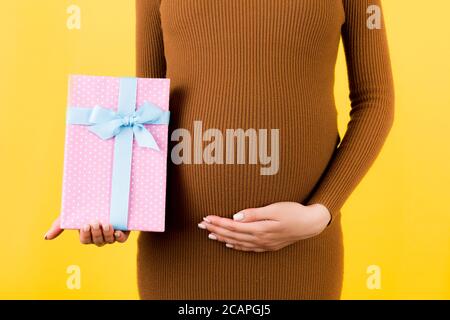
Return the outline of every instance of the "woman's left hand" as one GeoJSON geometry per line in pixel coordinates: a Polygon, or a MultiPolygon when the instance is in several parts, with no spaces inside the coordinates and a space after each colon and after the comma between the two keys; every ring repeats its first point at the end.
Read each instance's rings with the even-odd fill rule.
{"type": "Polygon", "coordinates": [[[232,219],[211,215],[206,216],[202,222],[198,224],[199,228],[209,231],[208,238],[212,240],[216,240],[225,243],[227,247],[245,251],[263,252],[266,251],[275,251],[287,246],[297,241],[309,238],[320,234],[326,227],[331,219],[331,215],[326,207],[320,204],[314,204],[305,206],[295,202],[278,202],[264,207],[245,209],[235,214],[232,219]]]}

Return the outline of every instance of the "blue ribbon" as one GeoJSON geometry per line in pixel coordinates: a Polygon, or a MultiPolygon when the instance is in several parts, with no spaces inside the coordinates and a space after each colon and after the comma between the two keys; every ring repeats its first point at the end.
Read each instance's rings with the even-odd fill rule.
{"type": "Polygon", "coordinates": [[[146,129],[144,125],[149,124],[160,124],[167,125],[169,122],[170,112],[162,110],[157,106],[147,101],[136,111],[136,100],[137,78],[120,78],[119,104],[117,112],[98,106],[93,108],[73,107],[68,107],[67,124],[81,125],[85,125],[89,126],[89,130],[104,140],[115,138],[113,162],[112,183],[110,210],[110,222],[115,229],[120,230],[127,230],[128,224],[128,218],[129,198],[131,174],[131,162],[132,156],[133,138],[135,138],[140,147],[149,148],[159,151],[160,150],[152,134],[146,129]]]}

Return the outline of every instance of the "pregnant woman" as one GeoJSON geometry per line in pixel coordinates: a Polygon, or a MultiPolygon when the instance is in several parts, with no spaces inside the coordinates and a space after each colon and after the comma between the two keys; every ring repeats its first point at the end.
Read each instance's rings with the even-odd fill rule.
{"type": "MultiPolygon", "coordinates": [[[[175,164],[169,160],[168,173],[166,231],[162,233],[140,233],[138,241],[138,285],[141,299],[339,299],[341,291],[343,274],[343,248],[340,218],[340,209],[376,158],[392,125],[394,106],[394,93],[388,48],[381,10],[380,0],[137,0],[137,77],[171,78],[171,129],[184,128],[193,134],[195,121],[201,121],[204,129],[214,128],[224,133],[227,129],[279,129],[279,145],[268,146],[279,151],[279,167],[275,175],[261,175],[260,166],[253,164],[175,164]],[[341,37],[343,42],[347,61],[351,103],[351,119],[343,139],[339,137],[333,92],[335,63],[341,37]]],[[[80,231],[81,243],[101,244],[126,241],[128,234],[95,223],[80,231]]],[[[47,239],[55,238],[61,231],[56,222],[47,234],[47,239]]]]}

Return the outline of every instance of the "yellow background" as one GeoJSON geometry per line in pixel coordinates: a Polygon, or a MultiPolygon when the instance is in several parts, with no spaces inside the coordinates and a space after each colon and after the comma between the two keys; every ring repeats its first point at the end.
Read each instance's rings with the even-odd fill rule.
{"type": "MultiPolygon", "coordinates": [[[[76,232],[66,232],[56,241],[43,241],[44,233],[58,214],[60,205],[67,81],[68,73],[122,76],[134,74],[134,1],[80,0],[76,1],[46,0],[4,1],[0,15],[0,207],[2,218],[1,238],[0,298],[55,298],[60,299],[119,298],[138,299],[135,275],[136,233],[127,244],[99,248],[79,245],[76,232]],[[66,27],[67,7],[76,3],[81,9],[81,30],[70,30],[66,27]],[[66,285],[68,265],[78,265],[81,269],[81,290],[69,290],[66,285]]],[[[450,26],[448,22],[450,2],[446,0],[384,1],[384,8],[395,79],[397,100],[395,125],[384,149],[374,166],[347,203],[343,211],[345,246],[345,278],[342,299],[371,299],[450,298],[450,169],[450,26]],[[366,285],[370,264],[381,267],[381,290],[369,290],[366,285]]],[[[336,99],[340,114],[340,128],[344,132],[349,106],[344,57],[341,50],[336,72],[336,99]]]]}

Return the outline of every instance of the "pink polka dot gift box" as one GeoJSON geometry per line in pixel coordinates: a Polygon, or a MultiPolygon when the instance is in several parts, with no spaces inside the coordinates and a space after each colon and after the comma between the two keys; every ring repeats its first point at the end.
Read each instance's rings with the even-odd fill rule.
{"type": "Polygon", "coordinates": [[[114,229],[162,232],[165,228],[166,173],[167,163],[170,79],[164,78],[125,78],[102,76],[70,75],[69,82],[62,198],[61,227],[65,229],[79,229],[90,222],[111,223],[114,229]]]}

